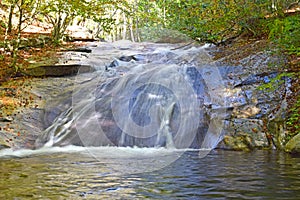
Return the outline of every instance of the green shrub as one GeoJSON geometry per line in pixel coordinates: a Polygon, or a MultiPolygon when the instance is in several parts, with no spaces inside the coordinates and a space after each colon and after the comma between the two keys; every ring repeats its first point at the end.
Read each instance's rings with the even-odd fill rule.
{"type": "Polygon", "coordinates": [[[2,28],[6,28],[7,27],[5,22],[1,20],[0,21],[0,27],[2,28]]]}
{"type": "Polygon", "coordinates": [[[269,34],[269,39],[274,42],[278,46],[280,50],[288,54],[294,54],[298,56],[300,55],[300,24],[300,17],[296,15],[294,16],[290,16],[283,18],[276,18],[269,26],[270,31],[269,34]]]}
{"type": "Polygon", "coordinates": [[[289,110],[289,117],[286,123],[290,132],[289,138],[295,135],[300,134],[300,95],[298,95],[296,101],[289,110]]]}

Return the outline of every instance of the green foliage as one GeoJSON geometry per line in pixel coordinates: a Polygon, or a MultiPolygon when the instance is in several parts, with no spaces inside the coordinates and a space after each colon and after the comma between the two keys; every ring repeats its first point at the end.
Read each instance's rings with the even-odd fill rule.
{"type": "Polygon", "coordinates": [[[119,0],[77,0],[73,1],[67,0],[50,0],[48,1],[44,0],[42,5],[41,14],[45,17],[46,21],[53,25],[52,36],[55,43],[59,44],[62,38],[67,27],[73,23],[75,18],[79,18],[81,21],[85,21],[86,19],[90,19],[97,23],[99,28],[100,26],[103,32],[110,32],[115,24],[115,20],[113,18],[114,8],[115,10],[126,8],[127,2],[119,0]]]}
{"type": "Polygon", "coordinates": [[[263,91],[273,92],[277,90],[285,82],[284,79],[288,78],[286,77],[291,77],[295,76],[295,73],[289,73],[286,72],[278,74],[275,78],[270,79],[270,82],[263,84],[257,88],[260,90],[263,91]]]}
{"type": "MultiPolygon", "coordinates": [[[[243,33],[246,33],[253,37],[261,37],[269,34],[268,20],[265,19],[265,16],[282,16],[283,10],[287,8],[294,0],[279,0],[275,1],[263,0],[250,1],[240,0],[216,0],[212,1],[208,0],[178,0],[174,1],[168,0],[160,0],[154,1],[138,0],[138,9],[135,15],[137,16],[140,28],[146,27],[161,26],[165,28],[177,30],[197,40],[218,44],[222,44],[238,36],[243,33]]],[[[290,50],[296,50],[293,46],[290,50]]]]}
{"type": "Polygon", "coordinates": [[[6,43],[4,41],[0,41],[0,48],[5,48],[6,47],[6,43]]]}
{"type": "Polygon", "coordinates": [[[128,15],[132,14],[127,10],[131,8],[130,7],[129,5],[126,1],[116,0],[103,0],[99,1],[90,2],[90,5],[86,13],[87,14],[80,16],[85,19],[90,19],[97,23],[98,29],[95,34],[99,37],[103,37],[100,33],[100,32],[103,34],[112,32],[112,31],[117,24],[117,20],[114,17],[114,16],[118,10],[123,12],[128,15]]]}
{"type": "Polygon", "coordinates": [[[300,18],[297,14],[296,16],[290,16],[283,18],[277,18],[269,25],[270,29],[269,38],[283,51],[289,54],[294,54],[298,56],[300,55],[300,25],[300,18]]]}
{"type": "Polygon", "coordinates": [[[193,0],[178,0],[176,1],[157,1],[155,6],[153,2],[145,4],[141,4],[143,8],[147,5],[147,16],[139,15],[143,20],[146,16],[147,22],[142,25],[145,25],[159,23],[159,22],[167,28],[174,29],[186,34],[193,38],[202,41],[219,44],[231,38],[238,36],[243,32],[247,31],[254,35],[260,35],[264,28],[263,24],[260,24],[260,19],[264,17],[268,12],[267,6],[271,3],[268,1],[258,1],[254,2],[250,1],[234,0],[217,0],[213,1],[203,0],[199,1],[193,0]],[[164,20],[159,20],[156,17],[160,19],[164,18],[164,20]]]}
{"type": "Polygon", "coordinates": [[[139,28],[148,27],[165,27],[166,23],[170,23],[170,19],[167,15],[167,11],[170,9],[170,5],[171,5],[173,1],[171,0],[159,0],[155,1],[143,0],[139,0],[137,3],[137,9],[135,13],[132,13],[138,18],[139,22],[139,28]]]}
{"type": "Polygon", "coordinates": [[[7,28],[7,26],[5,22],[1,20],[0,21],[0,27],[3,28],[7,28]]]}
{"type": "Polygon", "coordinates": [[[300,95],[298,95],[296,101],[290,110],[290,114],[286,124],[289,128],[291,133],[290,134],[289,136],[291,137],[295,135],[300,134],[300,95]]]}
{"type": "Polygon", "coordinates": [[[79,3],[81,2],[79,1],[73,1],[55,0],[52,0],[48,1],[44,1],[42,5],[41,12],[42,15],[46,18],[47,22],[51,23],[53,27],[52,34],[53,41],[58,44],[63,35],[63,34],[67,27],[72,21],[79,12],[77,12],[80,7],[79,3]]]}
{"type": "Polygon", "coordinates": [[[180,32],[175,30],[167,29],[161,26],[156,26],[158,27],[146,27],[139,29],[139,32],[141,41],[155,42],[164,43],[173,43],[186,42],[190,42],[191,39],[187,36],[184,34],[180,32]]]}

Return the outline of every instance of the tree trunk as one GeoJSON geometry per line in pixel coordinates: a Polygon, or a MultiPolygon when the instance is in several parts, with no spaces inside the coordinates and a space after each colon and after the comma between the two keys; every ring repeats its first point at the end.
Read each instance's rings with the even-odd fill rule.
{"type": "Polygon", "coordinates": [[[10,5],[10,9],[8,19],[7,30],[7,34],[10,34],[12,31],[12,21],[13,13],[15,6],[14,2],[13,4],[10,5]]]}
{"type": "MultiPolygon", "coordinates": [[[[139,32],[139,20],[138,16],[135,16],[133,23],[135,22],[135,28],[136,40],[137,42],[141,42],[141,40],[139,32]]],[[[135,11],[133,12],[138,12],[138,4],[137,0],[135,0],[135,11]]]]}
{"type": "Polygon", "coordinates": [[[117,40],[116,31],[116,26],[114,26],[112,32],[112,41],[116,41],[117,40]]]}
{"type": "Polygon", "coordinates": [[[163,2],[163,28],[166,28],[166,4],[165,6],[166,2],[165,0],[163,2]]]}
{"type": "Polygon", "coordinates": [[[123,28],[122,39],[125,40],[127,35],[127,22],[126,15],[123,11],[123,28]]]}
{"type": "Polygon", "coordinates": [[[130,26],[131,39],[134,43],[135,41],[134,33],[133,26],[133,19],[131,19],[130,26]]]}
{"type": "Polygon", "coordinates": [[[18,56],[18,52],[21,40],[21,35],[23,19],[23,11],[24,0],[21,0],[20,5],[18,5],[19,12],[19,16],[17,30],[17,41],[13,49],[12,56],[13,60],[11,64],[11,68],[12,66],[15,70],[16,73],[18,70],[17,62],[18,56]]]}
{"type": "Polygon", "coordinates": [[[13,52],[13,47],[12,49],[9,39],[8,41],[8,36],[12,31],[12,23],[13,11],[15,7],[15,5],[13,2],[10,6],[10,9],[9,14],[7,28],[6,26],[4,41],[6,50],[10,52],[13,52]]]}

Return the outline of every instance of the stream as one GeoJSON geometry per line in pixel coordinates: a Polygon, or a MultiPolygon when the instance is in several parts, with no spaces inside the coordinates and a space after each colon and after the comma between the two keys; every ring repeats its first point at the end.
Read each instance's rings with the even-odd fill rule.
{"type": "Polygon", "coordinates": [[[36,152],[28,150],[13,152],[6,152],[6,156],[0,159],[0,199],[7,199],[282,199],[300,199],[300,193],[300,158],[288,154],[269,151],[240,152],[217,150],[211,151],[205,158],[199,158],[199,151],[185,151],[175,162],[169,163],[167,156],[176,156],[182,153],[175,150],[130,148],[111,147],[83,148],[70,146],[62,148],[54,148],[36,152]],[[98,152],[97,157],[91,156],[90,151],[98,152]],[[160,167],[152,172],[152,167],[160,167]]]}

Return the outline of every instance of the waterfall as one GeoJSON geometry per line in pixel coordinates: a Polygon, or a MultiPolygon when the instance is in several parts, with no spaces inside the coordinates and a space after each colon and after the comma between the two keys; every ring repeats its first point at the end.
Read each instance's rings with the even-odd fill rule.
{"type": "MultiPolygon", "coordinates": [[[[94,66],[99,70],[90,76],[96,77],[76,84],[72,95],[64,97],[70,105],[58,115],[53,122],[36,141],[36,146],[40,147],[45,145],[54,146],[78,145],[83,146],[122,146],[184,148],[214,148],[222,138],[223,119],[218,116],[218,112],[211,110],[215,107],[222,107],[226,104],[219,92],[223,90],[222,78],[215,67],[205,49],[208,46],[175,48],[171,45],[151,44],[140,43],[122,50],[117,55],[115,48],[108,49],[106,53],[115,55],[115,59],[103,66],[94,66]],[[128,57],[124,58],[124,52],[128,57]]],[[[49,105],[48,114],[58,104],[49,105]]],[[[92,56],[91,62],[96,63],[92,56]]]]}

